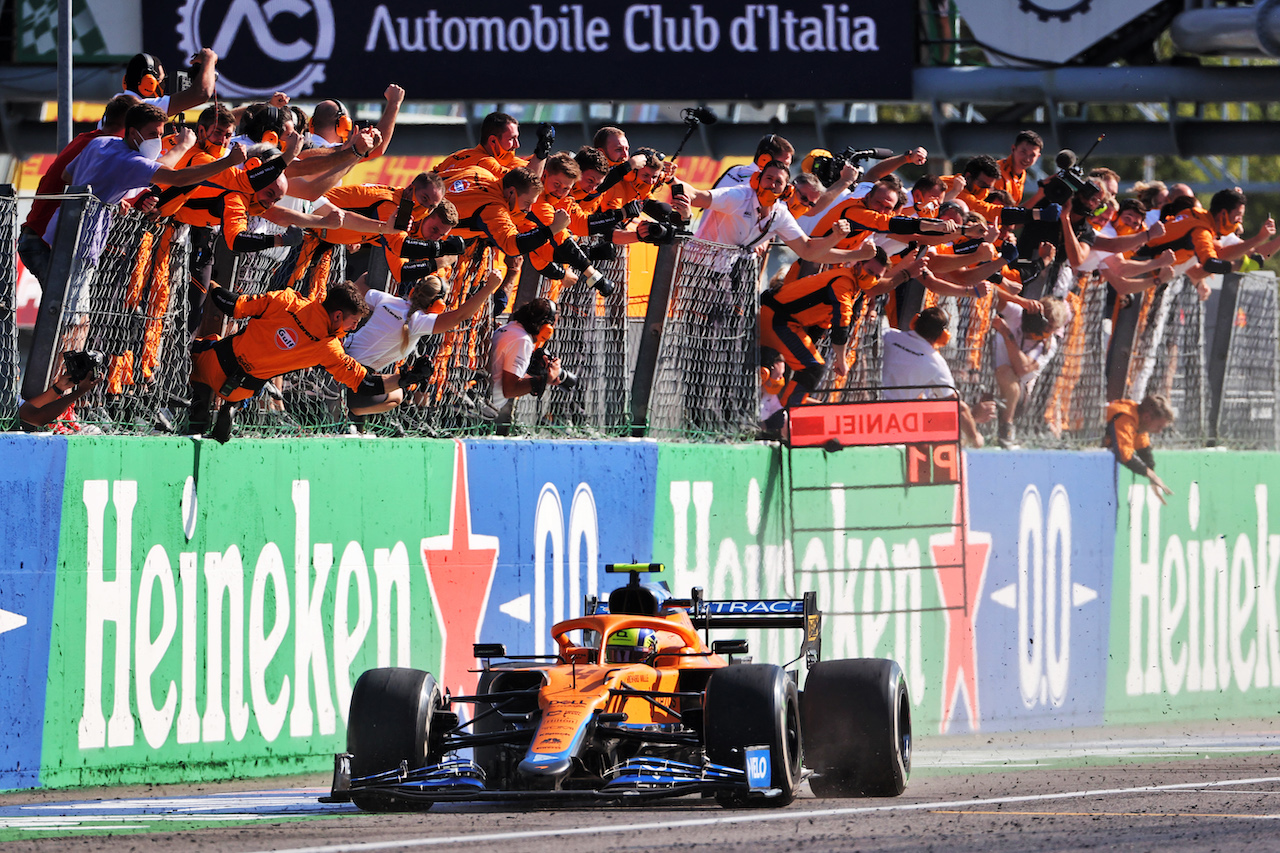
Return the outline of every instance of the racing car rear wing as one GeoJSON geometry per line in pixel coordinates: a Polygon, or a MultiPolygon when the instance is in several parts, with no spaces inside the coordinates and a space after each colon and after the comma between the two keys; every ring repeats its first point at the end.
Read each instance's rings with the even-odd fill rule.
{"type": "Polygon", "coordinates": [[[598,613],[645,612],[657,616],[662,609],[677,608],[686,610],[694,628],[705,630],[709,646],[709,632],[713,629],[746,629],[801,628],[804,632],[802,654],[808,668],[821,659],[821,613],[817,607],[816,592],[805,592],[801,599],[744,599],[712,600],[704,599],[702,587],[694,587],[688,599],[671,598],[664,587],[641,583],[641,574],[664,571],[662,563],[611,563],[604,566],[607,573],[627,573],[631,576],[627,585],[612,592],[607,603],[591,595],[585,597],[584,612],[589,615],[598,613]],[[619,594],[635,592],[632,596],[619,594]]]}
{"type": "Polygon", "coordinates": [[[821,613],[816,604],[816,591],[805,592],[801,599],[752,599],[708,600],[702,598],[702,589],[695,586],[689,599],[669,599],[665,606],[686,608],[693,626],[709,633],[712,629],[733,629],[801,628],[804,632],[802,653],[808,668],[819,661],[821,653],[821,613]]]}

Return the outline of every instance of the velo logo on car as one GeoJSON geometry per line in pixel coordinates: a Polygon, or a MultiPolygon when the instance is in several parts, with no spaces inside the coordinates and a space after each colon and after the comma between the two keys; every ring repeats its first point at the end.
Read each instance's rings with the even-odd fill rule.
{"type": "Polygon", "coordinates": [[[769,748],[765,746],[746,747],[746,767],[749,789],[754,791],[769,789],[771,780],[771,764],[769,748]]]}

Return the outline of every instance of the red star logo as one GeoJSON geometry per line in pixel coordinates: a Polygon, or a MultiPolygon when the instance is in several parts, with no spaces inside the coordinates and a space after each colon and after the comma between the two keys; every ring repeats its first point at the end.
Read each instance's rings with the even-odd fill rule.
{"type": "Polygon", "coordinates": [[[420,545],[428,583],[442,633],[442,666],[439,683],[457,695],[474,694],[478,678],[471,670],[475,664],[471,646],[478,638],[494,575],[499,548],[499,537],[472,533],[468,493],[465,445],[456,440],[454,496],[451,508],[450,532],[444,535],[424,538],[420,545]]]}
{"type": "Polygon", "coordinates": [[[949,533],[930,536],[930,542],[946,627],[946,640],[940,733],[947,733],[962,689],[965,697],[971,730],[978,730],[979,702],[977,686],[975,621],[991,548],[991,534],[969,530],[967,478],[957,490],[954,514],[956,524],[949,533]]]}

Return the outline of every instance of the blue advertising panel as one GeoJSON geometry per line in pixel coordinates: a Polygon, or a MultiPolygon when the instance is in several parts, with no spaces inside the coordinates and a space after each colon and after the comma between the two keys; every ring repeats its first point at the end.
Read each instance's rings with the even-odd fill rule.
{"type": "Polygon", "coordinates": [[[582,614],[583,595],[602,594],[625,581],[625,576],[605,576],[604,565],[611,562],[648,562],[652,556],[654,499],[658,449],[654,443],[519,442],[466,442],[472,530],[496,537],[499,552],[479,634],[486,641],[507,643],[511,653],[540,654],[551,651],[549,631],[554,622],[582,614]]]}
{"type": "Polygon", "coordinates": [[[0,546],[6,558],[0,565],[0,683],[0,776],[0,790],[38,786],[44,713],[66,453],[66,439],[0,435],[0,490],[6,497],[0,513],[0,546]]]}
{"type": "Polygon", "coordinates": [[[967,470],[971,529],[989,533],[991,545],[975,616],[981,727],[984,731],[1033,729],[1103,724],[1116,507],[1112,455],[1103,451],[1071,453],[1060,452],[969,453],[967,470]]]}

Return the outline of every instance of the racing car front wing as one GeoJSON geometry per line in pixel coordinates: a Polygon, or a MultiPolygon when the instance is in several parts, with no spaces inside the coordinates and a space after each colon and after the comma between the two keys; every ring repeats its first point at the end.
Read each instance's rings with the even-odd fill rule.
{"type": "Polygon", "coordinates": [[[701,765],[650,757],[637,757],[613,766],[601,787],[548,790],[498,790],[487,787],[483,770],[471,760],[455,757],[437,764],[410,770],[404,762],[398,770],[362,777],[351,777],[351,753],[336,754],[333,784],[330,796],[321,798],[321,802],[347,802],[357,798],[428,804],[451,801],[502,801],[532,799],[640,800],[722,792],[736,792],[768,797],[780,795],[779,789],[757,787],[744,770],[708,762],[701,765]]]}

